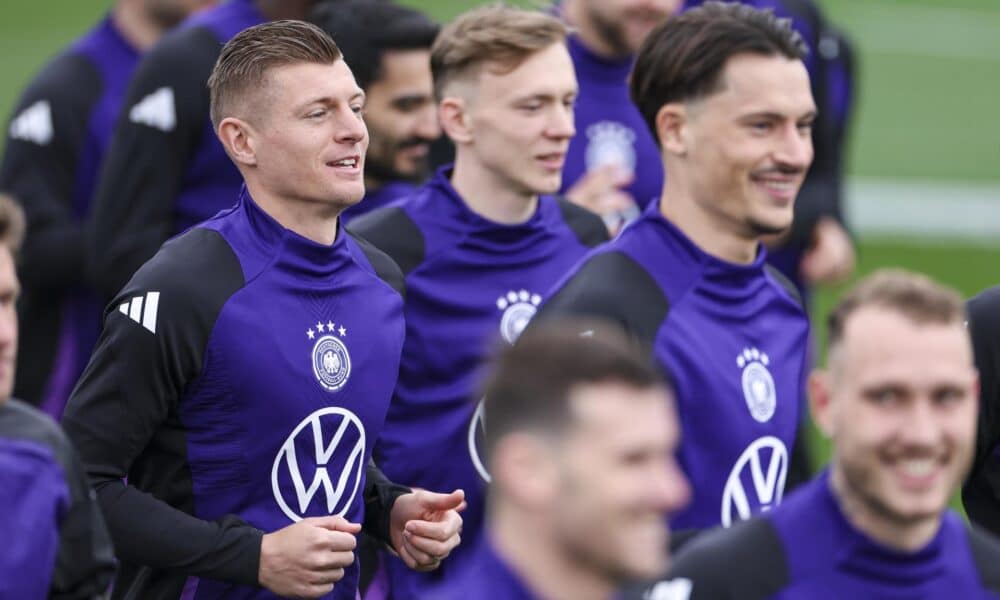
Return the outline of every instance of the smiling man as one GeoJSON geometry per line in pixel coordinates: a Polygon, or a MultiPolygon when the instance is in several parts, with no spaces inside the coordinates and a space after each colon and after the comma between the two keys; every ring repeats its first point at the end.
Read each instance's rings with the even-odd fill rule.
{"type": "Polygon", "coordinates": [[[446,495],[391,486],[369,462],[397,377],[404,332],[401,274],[384,254],[345,233],[337,218],[364,195],[363,166],[368,137],[362,115],[364,96],[331,38],[317,27],[298,21],[278,21],[244,29],[224,46],[210,78],[211,118],[220,141],[246,182],[233,207],[170,241],[139,271],[108,308],[102,339],[70,400],[63,422],[95,485],[122,566],[113,593],[120,598],[169,599],[302,597],[353,600],[357,592],[356,535],[362,528],[394,549],[411,568],[434,568],[459,541],[461,491],[446,495]]]}
{"type": "Polygon", "coordinates": [[[430,144],[441,136],[433,90],[430,62],[430,48],[441,27],[420,12],[393,2],[372,2],[368,0],[327,0],[317,5],[309,19],[334,37],[346,60],[350,64],[359,85],[366,92],[366,118],[370,139],[366,160],[365,177],[366,191],[364,199],[344,212],[345,221],[382,207],[401,197],[412,194],[428,176],[430,144]]]}
{"type": "Polygon", "coordinates": [[[969,335],[964,326],[965,312],[960,295],[921,276],[898,271],[876,272],[846,295],[829,316],[828,370],[814,373],[810,381],[811,403],[816,422],[834,443],[830,468],[787,500],[784,505],[751,521],[693,542],[678,558],[670,582],[661,583],[663,596],[655,587],[646,598],[763,599],[865,598],[1000,599],[1000,542],[977,528],[969,528],[946,506],[969,469],[975,437],[977,409],[977,378],[969,335]]]}
{"type": "Polygon", "coordinates": [[[633,98],[659,142],[667,176],[660,199],[614,241],[590,255],[560,287],[539,314],[546,319],[569,315],[593,315],[619,323],[638,339],[663,370],[673,375],[683,436],[679,457],[695,491],[694,501],[674,518],[674,528],[697,529],[730,524],[780,504],[800,410],[809,321],[790,284],[766,264],[761,235],[783,231],[791,223],[794,198],[812,158],[810,126],[815,113],[799,35],[768,13],[735,4],[710,3],[671,20],[651,33],[639,54],[631,80],[633,98]]]}
{"type": "Polygon", "coordinates": [[[432,70],[442,128],[456,146],[456,164],[442,169],[419,193],[352,222],[355,231],[394,258],[406,275],[406,335],[400,379],[376,453],[379,464],[398,482],[433,489],[465,489],[469,506],[464,514],[463,545],[439,573],[413,574],[391,561],[393,599],[426,598],[426,585],[447,576],[478,536],[483,516],[483,489],[488,477],[476,438],[482,422],[474,399],[478,369],[496,338],[513,343],[549,290],[587,251],[608,236],[599,217],[556,196],[569,140],[574,134],[572,106],[578,89],[565,43],[566,27],[555,18],[541,13],[502,7],[488,7],[463,14],[443,29],[432,49],[432,70]]]}

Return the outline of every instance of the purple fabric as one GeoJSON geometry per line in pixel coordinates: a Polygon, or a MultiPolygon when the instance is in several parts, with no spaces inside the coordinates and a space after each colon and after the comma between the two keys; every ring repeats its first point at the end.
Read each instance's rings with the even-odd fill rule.
{"type": "Polygon", "coordinates": [[[783,544],[788,567],[788,585],[774,600],[787,600],[813,598],[950,598],[994,600],[1000,597],[984,589],[972,556],[965,525],[960,517],[949,511],[944,514],[939,531],[925,547],[915,552],[907,553],[888,548],[854,527],[845,517],[830,489],[829,470],[791,495],[786,503],[765,517],[772,523],[783,544]]]}
{"type": "Polygon", "coordinates": [[[568,47],[575,67],[580,89],[574,110],[576,133],[570,144],[563,172],[562,192],[566,191],[591,169],[609,163],[617,164],[634,173],[634,180],[625,190],[632,195],[640,210],[660,195],[664,178],[658,145],[638,110],[630,99],[627,80],[634,59],[608,61],[593,54],[574,36],[569,36],[568,47]]]}
{"type": "MultiPolygon", "coordinates": [[[[264,532],[276,531],[303,518],[339,514],[354,523],[363,523],[365,467],[380,433],[395,383],[404,333],[402,297],[377,276],[360,247],[341,230],[332,246],[317,244],[286,229],[261,210],[243,190],[236,207],[198,226],[220,233],[239,260],[247,283],[227,300],[215,322],[205,350],[205,370],[180,399],[179,416],[186,432],[195,517],[211,521],[231,513],[264,532]]],[[[265,591],[202,578],[193,598],[257,599],[274,597],[265,591]]],[[[357,591],[357,562],[326,599],[354,600],[357,591]]]]}
{"type": "Polygon", "coordinates": [[[420,188],[415,184],[402,181],[394,181],[372,190],[368,190],[362,201],[344,211],[341,216],[344,223],[347,224],[353,219],[377,209],[384,207],[397,200],[414,194],[420,188]]]}
{"type": "Polygon", "coordinates": [[[459,565],[478,539],[485,510],[485,471],[475,393],[492,344],[503,339],[512,343],[555,283],[588,251],[563,219],[556,198],[542,196],[535,214],[525,224],[505,225],[490,221],[471,211],[450,182],[451,168],[446,166],[416,194],[396,203],[420,230],[424,241],[424,260],[407,275],[406,316],[407,330],[399,381],[376,452],[378,463],[389,478],[400,483],[442,492],[463,488],[468,507],[463,513],[462,543],[438,570],[428,573],[413,572],[396,557],[388,557],[393,599],[426,598],[427,589],[459,565]]]}
{"type": "Polygon", "coordinates": [[[5,545],[0,555],[0,598],[21,599],[48,598],[59,542],[59,524],[69,505],[69,492],[64,473],[49,448],[32,441],[0,437],[0,540],[5,545]]]}

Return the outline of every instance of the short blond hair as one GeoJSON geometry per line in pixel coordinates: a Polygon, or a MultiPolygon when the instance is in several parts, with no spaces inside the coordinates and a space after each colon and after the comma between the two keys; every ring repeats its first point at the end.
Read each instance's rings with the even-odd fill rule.
{"type": "Polygon", "coordinates": [[[313,24],[294,20],[280,20],[250,27],[240,32],[224,46],[208,80],[210,92],[210,118],[215,127],[232,112],[235,100],[259,88],[264,84],[268,70],[286,65],[302,63],[331,64],[342,58],[341,52],[329,35],[313,24]]]}
{"type": "Polygon", "coordinates": [[[924,275],[899,269],[881,269],[862,280],[844,296],[828,316],[828,346],[831,350],[842,342],[847,322],[856,311],[866,307],[879,307],[898,313],[914,323],[947,325],[953,323],[961,323],[967,319],[965,304],[961,295],[955,290],[938,283],[924,275]]]}
{"type": "Polygon", "coordinates": [[[443,91],[455,79],[468,76],[488,64],[502,73],[514,70],[531,55],[545,49],[554,44],[564,42],[568,32],[566,25],[553,16],[537,11],[521,9],[501,4],[496,4],[472,10],[461,15],[443,28],[431,49],[431,68],[436,98],[440,101],[443,97],[443,91]]]}

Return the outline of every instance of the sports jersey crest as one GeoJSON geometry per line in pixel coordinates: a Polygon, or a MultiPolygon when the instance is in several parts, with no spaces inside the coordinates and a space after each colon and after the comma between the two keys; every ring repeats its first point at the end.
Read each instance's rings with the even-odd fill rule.
{"type": "Polygon", "coordinates": [[[351,370],[351,361],[349,353],[343,339],[347,334],[346,328],[342,324],[337,328],[331,320],[326,323],[318,322],[312,327],[307,330],[307,338],[315,341],[312,351],[312,368],[318,383],[327,391],[336,392],[343,388],[349,378],[351,370]]]}
{"type": "Polygon", "coordinates": [[[632,129],[621,123],[612,121],[599,121],[587,127],[586,132],[588,142],[585,152],[585,162],[588,170],[611,164],[619,166],[630,171],[634,171],[637,163],[635,147],[636,134],[632,129]]]}
{"type": "Polygon", "coordinates": [[[773,417],[776,407],[776,390],[774,380],[767,367],[770,361],[768,355],[760,351],[756,347],[745,348],[737,358],[737,366],[742,370],[741,379],[741,385],[747,406],[752,417],[758,422],[765,423],[773,417]]]}
{"type": "Polygon", "coordinates": [[[500,332],[504,340],[511,344],[515,342],[536,312],[538,306],[541,302],[541,295],[522,289],[518,291],[511,290],[497,299],[496,303],[499,310],[503,311],[500,324],[500,332]]]}

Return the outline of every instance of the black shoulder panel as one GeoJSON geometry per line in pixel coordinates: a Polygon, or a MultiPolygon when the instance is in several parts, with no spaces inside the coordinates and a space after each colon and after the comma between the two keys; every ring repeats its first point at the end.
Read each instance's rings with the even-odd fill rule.
{"type": "Polygon", "coordinates": [[[382,251],[370,242],[350,232],[347,233],[356,241],[375,271],[377,276],[388,284],[405,299],[405,278],[402,271],[389,255],[382,251]]]}
{"type": "Polygon", "coordinates": [[[806,309],[801,296],[795,285],[779,270],[772,265],[766,263],[764,267],[766,273],[773,277],[778,284],[791,296],[793,300],[805,309],[806,309]]]}
{"type": "Polygon", "coordinates": [[[563,218],[566,223],[573,231],[580,242],[589,247],[594,247],[609,240],[607,228],[601,218],[594,213],[570,201],[561,195],[557,200],[563,218]]]}
{"type": "Polygon", "coordinates": [[[974,525],[969,528],[969,540],[973,558],[984,587],[996,593],[1000,593],[1000,539],[974,525]]]}
{"type": "Polygon", "coordinates": [[[422,232],[404,211],[397,207],[388,207],[373,211],[354,219],[348,227],[349,232],[368,241],[394,260],[405,277],[423,262],[425,255],[425,243],[422,232]]]}
{"type": "Polygon", "coordinates": [[[770,522],[763,518],[756,518],[738,524],[728,529],[718,529],[699,536],[690,542],[674,559],[669,580],[687,579],[691,584],[690,600],[764,600],[773,597],[788,584],[789,576],[785,550],[770,522]]]}
{"type": "Polygon", "coordinates": [[[592,257],[542,307],[539,313],[531,322],[543,321],[561,317],[591,317],[608,320],[624,328],[627,333],[639,342],[641,348],[647,355],[651,354],[656,334],[668,314],[669,303],[659,286],[644,268],[627,255],[619,252],[605,252],[592,257]]]}

